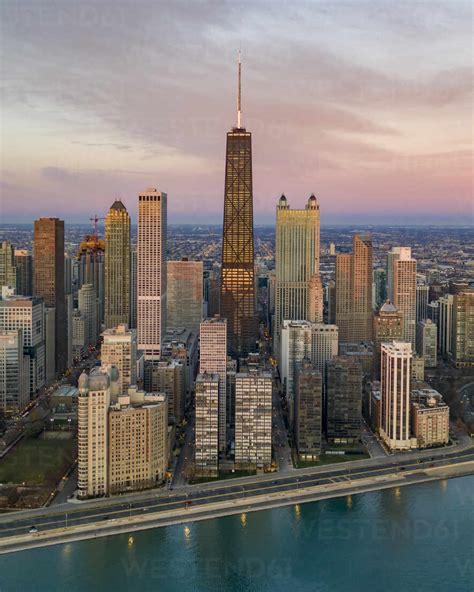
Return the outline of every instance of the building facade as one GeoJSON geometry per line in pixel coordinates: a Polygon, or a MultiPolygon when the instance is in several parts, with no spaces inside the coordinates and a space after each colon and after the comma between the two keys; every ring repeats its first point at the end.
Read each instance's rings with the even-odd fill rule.
{"type": "Polygon", "coordinates": [[[394,341],[390,343],[383,343],[381,347],[382,356],[381,361],[382,420],[380,431],[381,436],[387,447],[391,450],[402,450],[411,448],[410,427],[410,391],[412,348],[410,342],[394,341]]]}
{"type": "Polygon", "coordinates": [[[54,218],[42,218],[34,222],[34,295],[43,298],[46,308],[55,308],[55,372],[60,373],[65,371],[67,367],[67,326],[64,277],[64,221],[54,218]]]}
{"type": "Polygon", "coordinates": [[[122,324],[129,324],[130,314],[130,217],[124,205],[120,200],[116,200],[110,208],[105,221],[105,239],[106,243],[105,260],[105,329],[112,328],[122,324]]]}
{"type": "Polygon", "coordinates": [[[167,261],[167,327],[171,329],[186,328],[198,333],[202,319],[203,307],[203,265],[202,261],[189,261],[187,258],[180,261],[167,261]]]}
{"type": "Polygon", "coordinates": [[[314,322],[322,322],[323,304],[322,288],[319,272],[320,248],[320,213],[318,203],[314,195],[309,198],[305,208],[301,210],[291,210],[286,198],[283,194],[278,203],[276,211],[276,243],[275,256],[276,270],[274,336],[274,343],[275,353],[278,353],[281,330],[283,320],[306,320],[314,322]]]}
{"type": "Polygon", "coordinates": [[[321,454],[322,446],[323,412],[322,381],[321,371],[306,357],[297,367],[295,377],[295,423],[294,430],[296,447],[301,460],[317,460],[321,454]]]}
{"type": "Polygon", "coordinates": [[[227,442],[226,393],[227,346],[228,344],[228,320],[220,317],[214,317],[203,321],[200,326],[200,362],[199,373],[205,373],[218,374],[219,378],[219,403],[218,407],[219,423],[219,451],[225,451],[227,442]]]}
{"type": "Polygon", "coordinates": [[[427,448],[435,446],[445,445],[449,443],[449,406],[444,402],[440,393],[424,384],[421,388],[412,389],[411,394],[411,418],[413,435],[417,442],[418,448],[427,448]]]}
{"type": "Polygon", "coordinates": [[[348,356],[337,356],[327,363],[326,389],[327,407],[326,432],[328,441],[335,444],[357,443],[361,436],[362,408],[362,383],[363,377],[362,370],[357,361],[348,356]]]}
{"type": "Polygon", "coordinates": [[[196,380],[195,409],[195,469],[197,474],[214,476],[218,474],[219,458],[219,375],[215,373],[204,373],[198,375],[196,380]]]}
{"type": "Polygon", "coordinates": [[[256,469],[264,470],[271,466],[272,454],[272,377],[270,372],[252,370],[248,372],[240,372],[235,375],[235,462],[236,468],[251,470],[256,469]]]}
{"type": "Polygon", "coordinates": [[[115,366],[119,372],[119,394],[124,396],[127,392],[129,387],[137,384],[137,344],[136,331],[127,328],[127,324],[121,324],[114,328],[105,330],[102,334],[103,341],[101,348],[101,362],[103,366],[111,365],[115,366]]]}
{"type": "Polygon", "coordinates": [[[424,360],[425,364],[425,368],[435,368],[437,365],[437,352],[438,348],[437,337],[437,326],[429,319],[422,321],[417,324],[416,342],[417,348],[417,352],[424,360]]]}
{"type": "Polygon", "coordinates": [[[144,352],[146,362],[158,362],[160,358],[162,339],[166,325],[166,255],[167,233],[167,195],[154,188],[149,188],[139,195],[138,228],[137,267],[137,316],[138,348],[144,352]]]}
{"type": "Polygon", "coordinates": [[[229,352],[234,355],[243,355],[254,348],[258,329],[256,314],[254,251],[253,197],[252,176],[252,146],[251,133],[241,126],[240,107],[240,73],[241,67],[239,61],[239,101],[237,126],[227,133],[225,176],[225,184],[220,293],[220,315],[227,319],[229,352]]]}
{"type": "Polygon", "coordinates": [[[453,332],[452,355],[455,366],[460,368],[474,366],[474,291],[462,291],[454,295],[453,306],[453,332]]]}
{"type": "Polygon", "coordinates": [[[373,314],[372,301],[372,287],[373,265],[372,240],[369,235],[353,235],[353,249],[351,254],[340,254],[336,255],[335,322],[339,329],[339,342],[371,341],[372,337],[372,318],[373,314]]]}
{"type": "Polygon", "coordinates": [[[28,404],[30,400],[29,375],[29,358],[23,354],[23,337],[21,329],[11,330],[6,330],[0,329],[0,413],[4,414],[21,412],[28,404]]]}
{"type": "Polygon", "coordinates": [[[416,344],[416,298],[417,282],[416,278],[417,270],[417,261],[411,257],[411,247],[393,247],[388,256],[388,297],[402,314],[404,326],[403,339],[411,343],[414,350],[416,344]]]}

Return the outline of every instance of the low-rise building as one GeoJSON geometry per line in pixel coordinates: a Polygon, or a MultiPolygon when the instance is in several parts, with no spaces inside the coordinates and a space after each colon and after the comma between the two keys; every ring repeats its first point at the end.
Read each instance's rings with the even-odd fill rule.
{"type": "Polygon", "coordinates": [[[449,407],[444,401],[441,394],[427,385],[421,385],[411,390],[411,416],[413,437],[415,437],[419,448],[427,448],[440,445],[446,445],[449,441],[449,407]]]}

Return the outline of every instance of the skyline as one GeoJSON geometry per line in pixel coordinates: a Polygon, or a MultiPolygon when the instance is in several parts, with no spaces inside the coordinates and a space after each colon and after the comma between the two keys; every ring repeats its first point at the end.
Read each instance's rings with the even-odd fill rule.
{"type": "Polygon", "coordinates": [[[274,223],[277,200],[284,192],[292,208],[299,208],[313,191],[321,205],[321,224],[429,224],[465,225],[473,222],[472,175],[472,55],[470,40],[472,7],[469,2],[417,4],[359,3],[303,5],[294,7],[241,4],[166,5],[155,11],[149,3],[67,5],[63,3],[38,7],[35,3],[2,5],[3,108],[1,205],[3,222],[26,222],[41,216],[57,216],[72,222],[85,222],[96,212],[105,213],[115,199],[122,199],[133,219],[137,219],[138,194],[150,185],[168,193],[170,223],[221,223],[224,192],[225,132],[236,123],[235,69],[238,47],[242,47],[244,70],[242,85],[243,126],[253,131],[255,225],[274,223]]]}

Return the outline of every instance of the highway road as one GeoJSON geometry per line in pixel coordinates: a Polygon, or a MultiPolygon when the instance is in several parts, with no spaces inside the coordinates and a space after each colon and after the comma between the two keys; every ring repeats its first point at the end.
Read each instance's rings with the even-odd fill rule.
{"type": "Polygon", "coordinates": [[[146,516],[160,518],[160,513],[165,513],[170,510],[205,509],[206,505],[235,500],[246,500],[251,507],[253,497],[269,494],[288,492],[325,485],[330,487],[345,484],[356,488],[358,481],[384,476],[394,475],[400,477],[412,470],[422,474],[427,469],[453,466],[461,463],[474,462],[474,450],[470,448],[463,451],[456,451],[437,457],[422,459],[407,459],[400,461],[388,459],[383,463],[376,463],[369,465],[344,467],[333,465],[317,472],[305,469],[281,475],[274,474],[240,479],[238,483],[233,480],[192,486],[176,491],[149,491],[127,496],[110,498],[75,504],[66,504],[0,516],[0,545],[10,537],[27,534],[29,538],[39,536],[36,532],[29,534],[32,527],[42,534],[48,530],[67,529],[74,526],[112,523],[118,519],[146,516]]]}

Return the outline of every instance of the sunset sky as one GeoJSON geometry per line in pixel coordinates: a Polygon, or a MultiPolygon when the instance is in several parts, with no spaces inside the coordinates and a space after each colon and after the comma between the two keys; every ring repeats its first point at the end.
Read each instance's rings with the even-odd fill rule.
{"type": "Polygon", "coordinates": [[[2,92],[0,181],[2,222],[28,222],[41,215],[61,217],[70,222],[85,221],[96,212],[102,216],[117,197],[122,199],[135,219],[138,192],[151,185],[169,194],[169,222],[222,222],[226,130],[236,124],[236,54],[242,47],[243,75],[243,123],[253,134],[254,203],[256,223],[274,222],[276,198],[284,191],[292,207],[301,207],[313,191],[319,199],[323,223],[473,223],[473,88],[472,3],[459,0],[435,1],[228,2],[110,1],[91,2],[3,1],[0,7],[1,27],[0,36],[2,92]]]}

